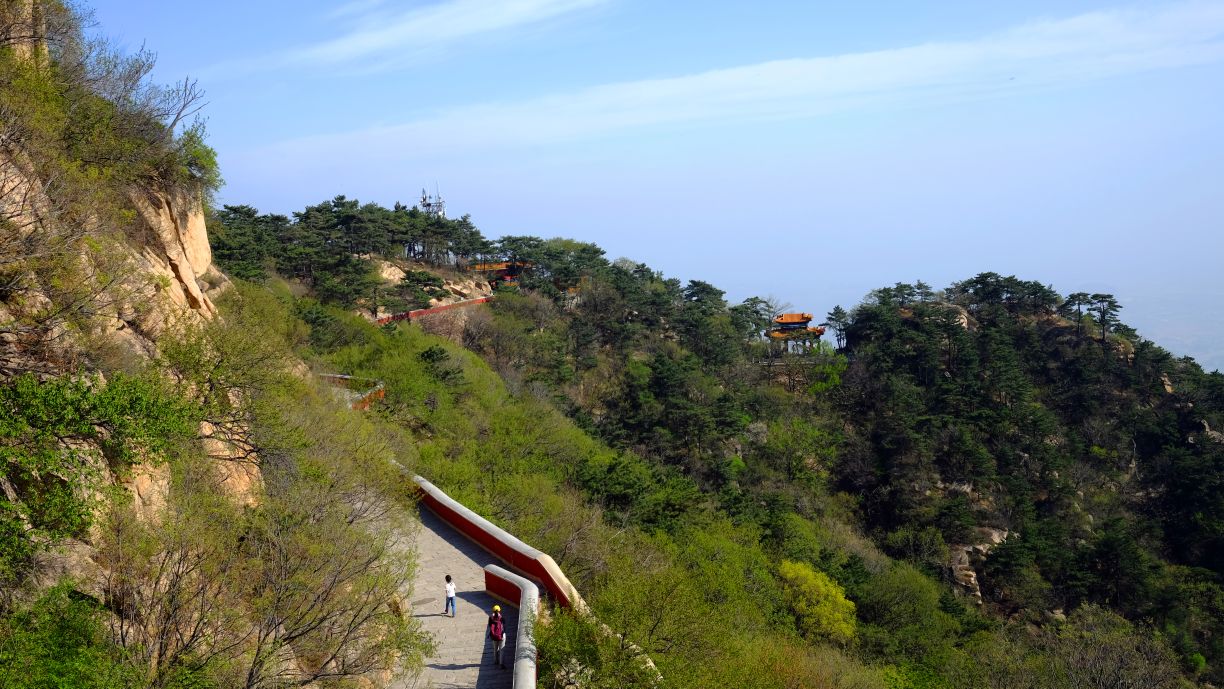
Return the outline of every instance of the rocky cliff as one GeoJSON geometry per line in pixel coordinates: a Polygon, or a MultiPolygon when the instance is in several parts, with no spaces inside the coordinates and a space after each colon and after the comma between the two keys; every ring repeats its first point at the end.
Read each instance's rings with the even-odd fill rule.
{"type": "Polygon", "coordinates": [[[135,344],[147,348],[154,345],[167,324],[181,318],[206,319],[214,317],[218,311],[212,299],[229,286],[228,279],[213,266],[202,204],[198,197],[182,192],[143,189],[132,193],[132,202],[137,215],[127,234],[130,257],[136,269],[133,296],[115,310],[115,330],[120,333],[129,327],[143,339],[135,344]]]}
{"type": "Polygon", "coordinates": [[[208,292],[224,285],[225,279],[212,265],[212,259],[201,201],[197,196],[181,192],[163,192],[147,190],[133,195],[133,202],[139,213],[140,226],[146,232],[140,253],[146,257],[149,270],[173,278],[166,294],[175,305],[188,308],[206,318],[217,313],[208,292]]]}
{"type": "MultiPolygon", "coordinates": [[[[127,197],[131,206],[117,216],[127,221],[118,225],[68,210],[51,182],[40,178],[19,150],[0,147],[0,320],[0,379],[31,372],[44,377],[87,374],[107,375],[112,368],[135,368],[157,356],[159,341],[172,325],[186,321],[201,322],[218,316],[213,299],[231,283],[213,265],[202,201],[197,193],[146,186],[134,186],[127,197]]],[[[36,578],[48,585],[69,574],[90,591],[101,579],[88,539],[67,542],[47,555],[36,578]]],[[[130,491],[137,516],[152,520],[166,503],[170,477],[165,465],[136,465],[128,476],[110,478],[130,491]]],[[[221,461],[216,470],[238,499],[247,500],[260,479],[254,465],[221,461]]],[[[209,455],[224,460],[231,449],[209,439],[207,427],[200,429],[209,455]]]]}
{"type": "Polygon", "coordinates": [[[12,375],[28,371],[52,374],[71,368],[90,368],[93,362],[83,359],[85,349],[117,349],[126,355],[147,359],[157,351],[157,340],[169,324],[185,319],[210,319],[218,313],[212,299],[229,285],[227,278],[213,266],[202,202],[198,194],[149,187],[132,189],[125,225],[115,228],[95,218],[66,214],[46,181],[39,179],[19,153],[0,150],[0,194],[5,235],[0,242],[0,276],[5,288],[0,295],[0,374],[12,375]]]}

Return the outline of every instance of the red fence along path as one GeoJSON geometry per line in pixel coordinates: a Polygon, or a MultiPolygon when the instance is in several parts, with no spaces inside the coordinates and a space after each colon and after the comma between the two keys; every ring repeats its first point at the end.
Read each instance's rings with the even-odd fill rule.
{"type": "Polygon", "coordinates": [[[374,401],[383,399],[385,395],[385,389],[382,381],[339,374],[318,374],[319,378],[326,381],[337,388],[346,391],[346,399],[353,410],[367,410],[374,401]],[[367,388],[366,383],[370,384],[367,388]]]}
{"type": "Polygon", "coordinates": [[[588,608],[576,589],[550,556],[530,546],[451,498],[444,492],[422,477],[414,476],[421,502],[454,528],[506,563],[509,569],[516,571],[539,583],[563,607],[573,607],[585,613],[588,608]]]}
{"type": "Polygon", "coordinates": [[[534,628],[539,608],[539,592],[536,584],[501,567],[491,564],[484,567],[486,593],[519,607],[518,624],[513,664],[513,689],[532,689],[536,688],[537,670],[537,652],[534,640],[534,628]]]}
{"type": "MultiPolygon", "coordinates": [[[[498,527],[452,498],[421,476],[413,476],[420,502],[436,516],[526,578],[495,565],[485,565],[485,593],[511,603],[519,600],[519,631],[515,654],[514,689],[536,686],[535,648],[533,631],[538,605],[538,590],[533,581],[543,586],[558,603],[586,615],[592,614],[589,607],[552,558],[498,527]]],[[[663,680],[652,660],[635,645],[620,639],[642,655],[641,663],[655,674],[660,685],[663,680]]],[[[621,638],[604,624],[598,623],[604,634],[621,638]]]]}
{"type": "Polygon", "coordinates": [[[497,558],[457,531],[427,508],[419,508],[420,527],[411,538],[417,554],[417,571],[413,582],[405,591],[411,598],[414,618],[419,620],[422,631],[431,634],[436,642],[435,652],[427,659],[421,676],[400,678],[387,689],[514,689],[513,673],[495,665],[492,646],[487,637],[487,615],[495,604],[501,601],[507,638],[502,661],[512,668],[517,656],[520,611],[513,605],[508,605],[485,590],[486,565],[501,565],[497,558]],[[451,575],[456,588],[458,608],[455,618],[442,616],[444,575],[451,575]]]}
{"type": "Polygon", "coordinates": [[[490,296],[488,297],[482,297],[428,308],[413,310],[379,318],[375,322],[380,325],[406,320],[410,321],[419,317],[442,312],[453,309],[485,303],[492,301],[494,297],[490,296]]]}

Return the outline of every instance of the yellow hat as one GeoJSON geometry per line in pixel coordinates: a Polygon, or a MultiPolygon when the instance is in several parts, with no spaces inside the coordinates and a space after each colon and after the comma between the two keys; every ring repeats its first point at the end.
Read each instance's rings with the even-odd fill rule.
{"type": "Polygon", "coordinates": [[[501,608],[500,609],[500,605],[494,605],[493,607],[493,611],[496,612],[500,612],[501,608]]]}

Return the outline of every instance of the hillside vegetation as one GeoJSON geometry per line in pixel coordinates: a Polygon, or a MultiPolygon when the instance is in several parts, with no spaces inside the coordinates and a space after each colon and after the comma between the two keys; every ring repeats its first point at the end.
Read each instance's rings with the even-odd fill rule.
{"type": "Polygon", "coordinates": [[[270,294],[233,287],[210,267],[200,204],[220,182],[199,125],[184,125],[200,96],[190,82],[166,89],[149,83],[150,55],[124,56],[82,35],[85,16],[62,3],[12,0],[0,3],[0,687],[37,688],[366,686],[418,668],[432,645],[405,610],[415,566],[404,540],[411,518],[400,463],[411,456],[394,429],[344,408],[304,372],[293,350],[298,325],[270,294]]]}
{"type": "Polygon", "coordinates": [[[212,244],[171,255],[154,222],[163,208],[190,227],[220,182],[214,154],[190,120],[200,96],[190,81],[168,88],[149,84],[150,55],[125,56],[83,37],[81,11],[50,0],[0,0],[0,590],[0,687],[380,687],[419,668],[433,648],[412,617],[411,472],[416,472],[554,557],[588,600],[599,622],[554,608],[540,627],[541,687],[657,687],[645,653],[670,687],[966,688],[1177,687],[1224,682],[1224,396],[1224,377],[1168,353],[1124,325],[1111,295],[1061,294],[1042,284],[987,272],[941,289],[898,283],[827,315],[831,341],[783,356],[762,334],[779,308],[764,298],[731,304],[714,284],[680,281],[581,241],[518,236],[487,240],[472,223],[337,197],[283,217],[244,206],[207,207],[212,244]],[[484,258],[525,262],[530,268],[493,301],[448,321],[374,325],[367,316],[426,304],[444,283],[484,258]],[[313,373],[343,373],[384,381],[386,396],[364,413],[350,410],[313,373]],[[211,254],[233,283],[203,265],[211,254]],[[382,278],[388,261],[405,277],[382,278]]]}
{"type": "MultiPolygon", "coordinates": [[[[599,247],[571,240],[507,237],[492,244],[492,255],[533,264],[517,288],[503,289],[490,309],[469,314],[461,340],[499,375],[513,406],[482,400],[488,374],[451,345],[420,343],[417,325],[336,337],[337,321],[313,320],[339,370],[389,380],[389,395],[378,412],[417,435],[423,467],[436,482],[558,557],[607,622],[643,646],[677,685],[788,686],[788,682],[898,686],[1109,686],[1106,676],[1142,678],[1144,687],[1217,677],[1222,602],[1219,564],[1221,440],[1224,380],[1140,337],[1117,319],[1118,306],[1109,295],[1062,295],[1039,283],[986,273],[937,291],[921,283],[878,289],[853,310],[834,309],[827,320],[835,343],[779,359],[760,336],[775,309],[762,298],[729,305],[718,288],[697,280],[684,285],[630,260],[607,261],[599,247]],[[779,655],[772,674],[758,669],[763,647],[779,655]]],[[[324,237],[357,220],[338,214],[303,240],[305,213],[281,220],[294,230],[263,236],[269,258],[251,277],[266,280],[303,241],[317,252],[352,253],[324,237]]],[[[550,628],[544,657],[557,666],[576,656],[588,667],[632,667],[590,633],[562,622],[550,628]]],[[[425,217],[412,212],[376,210],[403,224],[386,229],[391,247],[425,217]]],[[[443,236],[438,263],[453,266],[471,258],[443,236]]],[[[238,238],[266,217],[250,213],[223,234],[238,238]]]]}

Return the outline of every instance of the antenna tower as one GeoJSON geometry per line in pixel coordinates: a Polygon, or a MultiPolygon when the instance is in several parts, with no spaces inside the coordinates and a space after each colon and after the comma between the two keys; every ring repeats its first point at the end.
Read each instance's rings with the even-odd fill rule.
{"type": "Polygon", "coordinates": [[[434,195],[429,195],[424,187],[422,188],[420,200],[417,207],[424,213],[433,217],[445,218],[445,202],[436,188],[434,195]]]}

